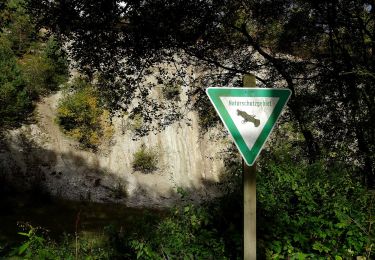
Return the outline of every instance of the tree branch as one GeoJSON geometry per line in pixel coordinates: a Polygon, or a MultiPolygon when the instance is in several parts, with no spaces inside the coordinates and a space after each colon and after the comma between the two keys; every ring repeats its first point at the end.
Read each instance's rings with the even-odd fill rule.
{"type": "MultiPolygon", "coordinates": [[[[224,65],[218,61],[216,60],[210,59],[200,55],[198,55],[189,51],[185,50],[184,50],[187,54],[198,59],[206,62],[216,66],[223,69],[233,72],[241,74],[248,74],[252,73],[246,70],[243,70],[231,67],[224,65]]],[[[264,84],[266,84],[266,81],[263,79],[257,76],[255,76],[256,79],[264,84]]]]}

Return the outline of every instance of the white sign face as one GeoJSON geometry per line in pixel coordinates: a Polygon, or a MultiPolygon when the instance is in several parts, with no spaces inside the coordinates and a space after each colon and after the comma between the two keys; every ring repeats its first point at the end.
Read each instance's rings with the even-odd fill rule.
{"type": "Polygon", "coordinates": [[[220,97],[226,109],[244,140],[249,150],[251,150],[271,115],[279,99],[278,97],[220,97]]]}
{"type": "Polygon", "coordinates": [[[206,92],[224,124],[228,130],[245,161],[246,165],[253,165],[275,124],[291,94],[290,89],[258,88],[214,88],[208,88],[206,92]]]}

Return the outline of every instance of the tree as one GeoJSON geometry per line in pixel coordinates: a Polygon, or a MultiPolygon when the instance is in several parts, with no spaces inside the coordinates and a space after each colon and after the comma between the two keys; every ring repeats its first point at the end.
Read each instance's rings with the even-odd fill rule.
{"type": "Polygon", "coordinates": [[[9,0],[2,4],[4,9],[1,13],[1,17],[2,23],[1,29],[3,36],[7,38],[11,44],[11,47],[15,54],[19,56],[25,53],[28,49],[33,41],[35,41],[37,35],[35,30],[34,25],[31,21],[30,17],[26,13],[26,9],[24,8],[25,2],[24,0],[9,0]]]}
{"type": "Polygon", "coordinates": [[[28,93],[31,98],[36,99],[40,96],[48,93],[51,91],[58,89],[59,85],[67,81],[69,73],[66,55],[64,51],[63,52],[60,45],[52,36],[45,42],[35,42],[33,51],[25,54],[19,60],[20,67],[27,86],[28,93]]]}
{"type": "Polygon", "coordinates": [[[58,104],[57,113],[57,121],[61,127],[64,133],[78,141],[83,148],[89,149],[96,151],[99,147],[101,145],[110,141],[113,133],[113,129],[109,121],[109,112],[103,108],[99,101],[98,96],[94,88],[82,78],[76,78],[71,84],[58,104]]]}
{"type": "Polygon", "coordinates": [[[47,34],[41,35],[26,12],[24,0],[7,0],[0,3],[0,76],[0,119],[1,127],[6,126],[16,125],[28,117],[33,108],[32,101],[38,99],[41,94],[44,94],[51,90],[56,90],[59,85],[68,79],[68,66],[66,56],[62,50],[61,45],[57,40],[47,34]]]}
{"type": "Polygon", "coordinates": [[[32,106],[31,100],[28,96],[26,91],[25,86],[20,70],[18,66],[14,55],[10,47],[10,43],[4,39],[5,38],[0,37],[0,109],[0,129],[4,126],[13,124],[22,119],[27,115],[30,110],[32,106]]]}
{"type": "MultiPolygon", "coordinates": [[[[153,114],[156,119],[163,118],[162,114],[154,111],[167,111],[164,106],[148,100],[147,95],[152,84],[138,84],[160,61],[167,63],[179,63],[182,67],[194,64],[207,68],[190,93],[197,100],[205,100],[199,98],[203,87],[212,84],[240,85],[241,74],[250,73],[256,74],[260,86],[283,86],[292,89],[292,97],[289,106],[292,118],[297,122],[306,142],[306,152],[312,163],[323,154],[329,160],[340,160],[356,164],[362,169],[361,173],[368,187],[375,187],[374,128],[374,50],[375,45],[374,8],[372,1],[358,0],[313,1],[289,0],[263,1],[258,0],[240,1],[203,1],[195,0],[183,1],[161,0],[129,1],[103,0],[93,3],[87,0],[57,1],[32,1],[30,9],[39,22],[72,42],[71,48],[73,57],[81,70],[92,76],[96,73],[102,76],[102,92],[113,101],[111,105],[118,108],[120,104],[127,106],[136,95],[148,105],[137,110],[152,108],[144,114],[153,114]]],[[[168,81],[165,71],[161,70],[157,76],[168,81]]],[[[181,69],[179,75],[184,79],[186,73],[181,69]]],[[[181,118],[176,113],[174,118],[181,118]]]]}

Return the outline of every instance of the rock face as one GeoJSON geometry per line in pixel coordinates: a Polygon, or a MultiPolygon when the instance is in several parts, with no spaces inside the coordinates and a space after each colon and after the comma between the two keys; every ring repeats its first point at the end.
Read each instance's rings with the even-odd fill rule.
{"type": "Polygon", "coordinates": [[[152,133],[136,141],[132,140],[133,134],[129,131],[123,131],[120,118],[113,118],[114,130],[113,143],[106,152],[100,152],[95,153],[80,149],[78,143],[64,135],[55,121],[56,108],[62,93],[58,92],[41,100],[38,104],[36,110],[36,123],[27,125],[7,132],[0,150],[0,166],[4,175],[10,180],[21,185],[42,185],[51,195],[77,200],[89,200],[101,202],[107,201],[125,203],[129,206],[163,207],[173,205],[181,196],[177,191],[183,190],[191,200],[209,198],[218,194],[215,184],[219,181],[220,174],[223,169],[223,163],[218,154],[225,147],[225,143],[215,142],[209,139],[215,132],[209,132],[204,135],[200,134],[197,117],[192,111],[189,115],[192,121],[190,125],[176,123],[167,127],[164,131],[156,134],[152,133]],[[133,156],[142,144],[157,151],[159,161],[156,171],[147,174],[133,170],[132,166],[133,156]]]}

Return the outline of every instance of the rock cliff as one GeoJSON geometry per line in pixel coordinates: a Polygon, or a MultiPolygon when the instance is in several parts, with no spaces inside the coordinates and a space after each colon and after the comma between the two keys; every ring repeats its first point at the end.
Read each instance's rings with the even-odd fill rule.
{"type": "Polygon", "coordinates": [[[58,92],[42,99],[37,105],[35,113],[36,122],[6,132],[4,138],[0,152],[1,167],[6,178],[22,186],[35,185],[42,187],[49,193],[55,196],[76,200],[88,200],[102,202],[117,202],[139,207],[163,207],[175,204],[181,196],[181,192],[186,193],[188,198],[195,201],[216,196],[218,192],[216,185],[223,167],[223,163],[219,155],[221,150],[226,146],[225,142],[213,142],[209,137],[215,134],[216,129],[202,135],[199,130],[197,115],[193,112],[189,112],[191,124],[174,123],[159,133],[152,133],[137,140],[133,140],[131,131],[124,131],[122,118],[117,117],[113,118],[114,133],[111,145],[106,149],[93,152],[81,149],[77,142],[64,135],[56,122],[56,109],[62,94],[58,92]],[[157,170],[151,173],[144,173],[133,170],[132,166],[133,156],[142,144],[157,151],[158,159],[157,170]]]}

